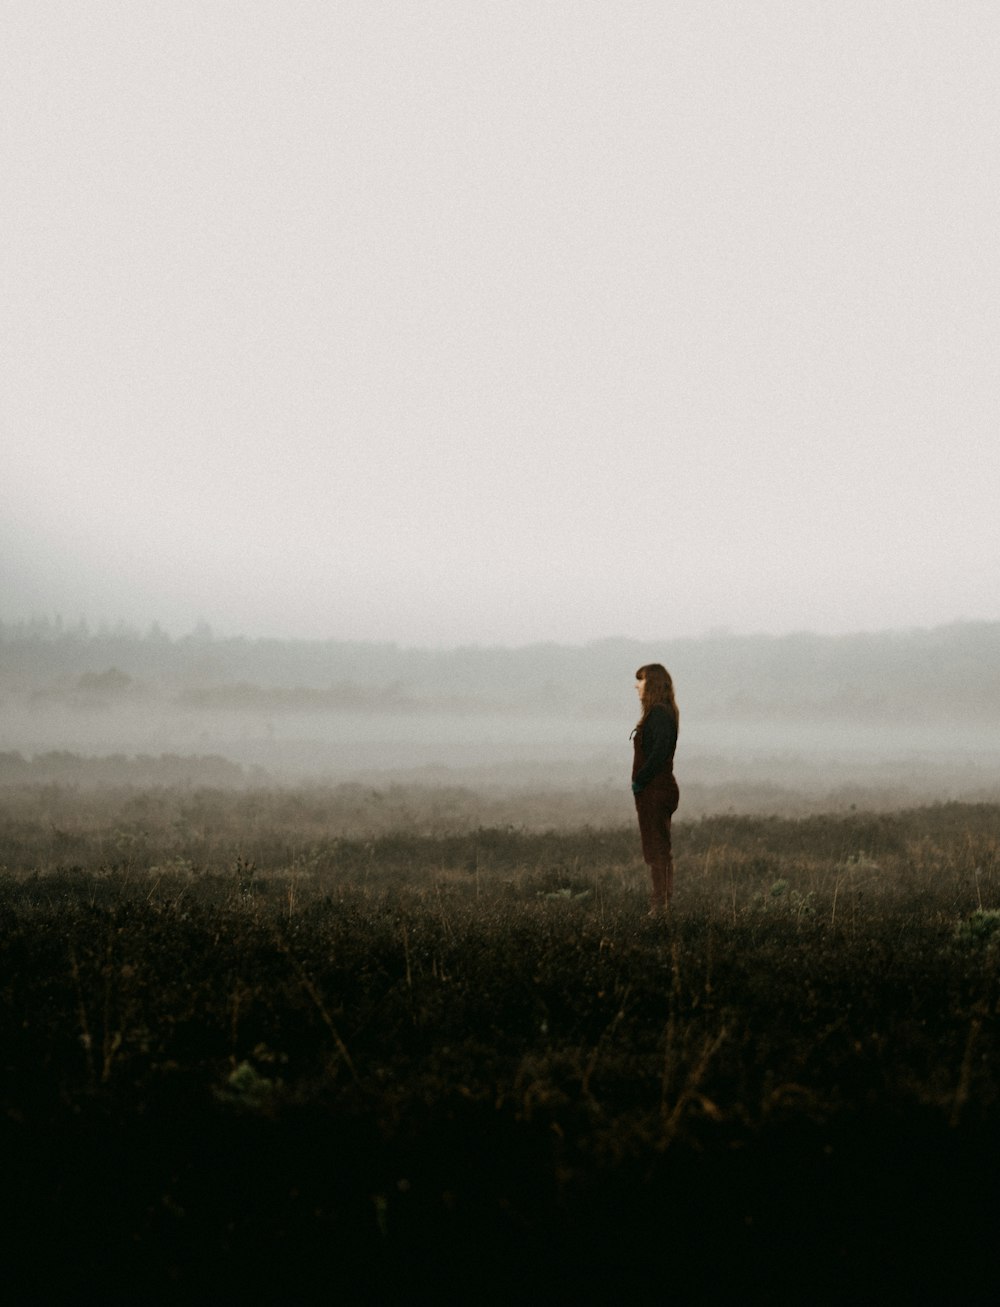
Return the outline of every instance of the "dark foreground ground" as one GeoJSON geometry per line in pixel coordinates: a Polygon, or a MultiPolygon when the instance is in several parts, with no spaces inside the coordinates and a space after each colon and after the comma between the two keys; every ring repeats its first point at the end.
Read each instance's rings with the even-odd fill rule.
{"type": "Polygon", "coordinates": [[[140,854],[107,858],[122,830],[97,824],[72,831],[74,865],[64,864],[39,800],[35,818],[11,803],[0,823],[0,944],[4,1285],[18,1302],[994,1302],[1000,1282],[999,809],[955,804],[892,815],[780,820],[717,818],[677,828],[679,894],[671,923],[648,923],[631,829],[532,834],[510,829],[457,834],[297,838],[293,819],[206,858],[204,830],[159,827],[153,805],[140,854]]]}

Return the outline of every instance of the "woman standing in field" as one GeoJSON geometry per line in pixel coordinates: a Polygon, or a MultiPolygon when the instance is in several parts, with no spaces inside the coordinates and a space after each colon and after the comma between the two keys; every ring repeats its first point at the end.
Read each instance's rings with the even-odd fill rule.
{"type": "Polygon", "coordinates": [[[636,688],[641,704],[641,716],[632,733],[634,756],[632,772],[632,790],[635,800],[644,859],[651,872],[650,916],[664,912],[671,901],[673,887],[673,867],[671,837],[671,819],[679,804],[679,790],[673,774],[673,761],[678,737],[679,717],[671,676],[661,664],[642,665],[636,672],[636,688]]]}

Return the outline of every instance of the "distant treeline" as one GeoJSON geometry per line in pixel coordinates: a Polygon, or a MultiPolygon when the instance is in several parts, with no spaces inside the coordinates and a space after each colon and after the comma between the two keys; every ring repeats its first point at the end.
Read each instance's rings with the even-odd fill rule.
{"type": "Polygon", "coordinates": [[[1000,623],[960,623],[932,629],[826,636],[804,633],[778,637],[725,635],[656,642],[609,638],[580,646],[537,644],[517,648],[473,646],[442,650],[357,642],[216,638],[207,627],[175,640],[155,625],[145,634],[124,628],[94,631],[44,620],[0,626],[0,695],[24,703],[64,702],[86,709],[154,696],[188,709],[239,712],[513,712],[587,715],[620,714],[636,665],[662,660],[673,672],[682,708],[703,718],[939,722],[1000,721],[1000,623]]]}
{"type": "Polygon", "coordinates": [[[0,752],[0,787],[31,785],[107,786],[150,787],[195,785],[230,789],[240,787],[259,777],[259,772],[243,767],[220,756],[136,755],[81,756],[75,753],[60,750],[40,753],[28,759],[18,752],[0,752]]]}

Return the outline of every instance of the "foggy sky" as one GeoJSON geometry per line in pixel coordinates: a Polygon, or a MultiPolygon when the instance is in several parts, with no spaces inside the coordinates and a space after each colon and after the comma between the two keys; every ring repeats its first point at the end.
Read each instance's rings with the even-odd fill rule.
{"type": "Polygon", "coordinates": [[[997,68],[1000,64],[1000,9],[990,0],[700,0],[549,3],[545,0],[249,0],[146,5],[13,0],[4,6],[0,128],[4,213],[0,260],[3,470],[0,480],[0,619],[52,613],[186,630],[205,617],[220,631],[441,644],[692,635],[709,629],[838,631],[998,618],[1000,280],[997,68]]]}

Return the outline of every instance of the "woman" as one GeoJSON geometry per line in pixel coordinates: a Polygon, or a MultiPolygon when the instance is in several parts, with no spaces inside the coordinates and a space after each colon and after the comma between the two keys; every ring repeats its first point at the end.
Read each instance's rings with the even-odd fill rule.
{"type": "Polygon", "coordinates": [[[671,676],[662,665],[653,663],[641,666],[636,673],[636,688],[642,707],[640,719],[633,731],[634,757],[632,772],[632,790],[635,800],[644,859],[651,870],[650,916],[665,912],[671,900],[673,888],[673,867],[671,841],[671,819],[679,804],[679,790],[673,774],[673,761],[678,737],[679,717],[671,676]]]}

